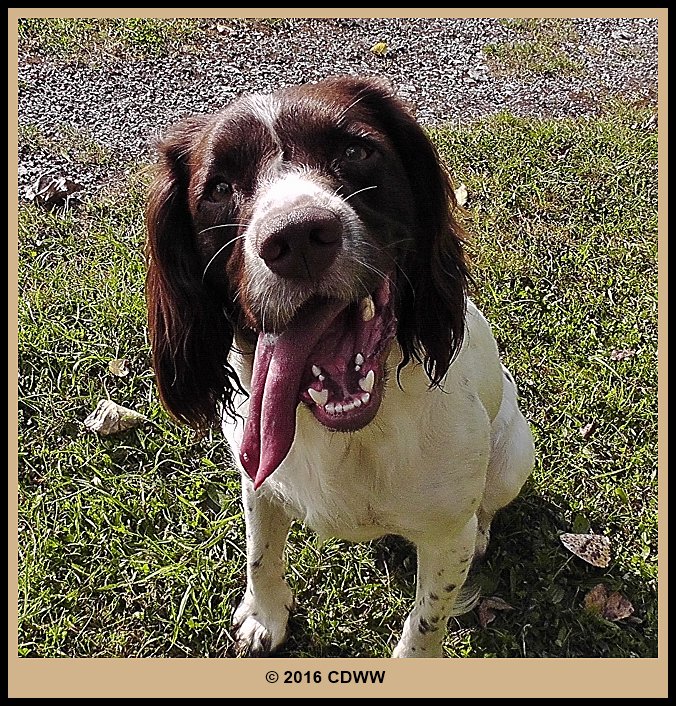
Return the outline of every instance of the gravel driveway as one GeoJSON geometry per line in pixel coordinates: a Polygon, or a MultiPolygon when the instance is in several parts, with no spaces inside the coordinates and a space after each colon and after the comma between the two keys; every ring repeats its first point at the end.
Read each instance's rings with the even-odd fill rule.
{"type": "Polygon", "coordinates": [[[487,45],[506,45],[521,40],[519,33],[498,19],[317,19],[299,18],[268,24],[210,20],[200,39],[163,58],[135,59],[109,57],[89,65],[20,50],[18,60],[19,96],[19,125],[40,134],[44,143],[59,138],[65,126],[103,146],[114,158],[100,162],[56,155],[53,148],[22,142],[19,153],[19,196],[24,199],[39,176],[61,174],[81,184],[85,195],[123,173],[124,163],[151,158],[151,137],[182,116],[216,110],[244,91],[269,91],[279,86],[310,81],[338,73],[381,75],[389,78],[400,94],[414,103],[421,123],[466,122],[504,109],[520,116],[564,117],[596,114],[606,99],[615,96],[657,103],[657,18],[571,19],[566,40],[557,49],[579,69],[531,72],[501,69],[486,52],[487,45]],[[379,41],[387,44],[387,52],[381,56],[370,50],[379,41]],[[111,162],[120,170],[111,173],[111,162]]]}

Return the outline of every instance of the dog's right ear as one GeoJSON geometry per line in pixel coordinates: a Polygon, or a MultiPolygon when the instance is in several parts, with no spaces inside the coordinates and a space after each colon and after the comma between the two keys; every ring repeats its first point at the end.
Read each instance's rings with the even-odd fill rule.
{"type": "Polygon", "coordinates": [[[236,374],[226,359],[233,341],[234,330],[223,311],[223,304],[210,294],[203,282],[192,219],[188,205],[188,187],[190,175],[190,157],[208,118],[201,116],[180,121],[157,145],[159,157],[154,178],[149,191],[146,210],[146,299],[153,367],[160,398],[167,411],[177,420],[202,431],[219,420],[222,411],[234,414],[233,397],[241,387],[236,374]]]}

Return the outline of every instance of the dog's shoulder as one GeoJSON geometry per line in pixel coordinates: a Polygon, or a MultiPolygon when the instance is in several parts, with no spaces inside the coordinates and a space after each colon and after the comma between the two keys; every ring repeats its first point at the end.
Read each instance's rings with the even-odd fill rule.
{"type": "Polygon", "coordinates": [[[465,340],[456,360],[450,367],[444,382],[445,389],[453,389],[456,384],[475,393],[492,421],[497,414],[502,400],[504,382],[502,366],[498,346],[489,322],[472,300],[468,298],[467,307],[465,340]]]}

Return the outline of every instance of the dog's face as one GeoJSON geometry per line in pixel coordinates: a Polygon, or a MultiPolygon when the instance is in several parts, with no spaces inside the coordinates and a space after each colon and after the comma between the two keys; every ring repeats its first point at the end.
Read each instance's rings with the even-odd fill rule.
{"type": "Polygon", "coordinates": [[[221,113],[205,120],[191,157],[188,197],[199,249],[209,282],[227,289],[230,299],[237,295],[245,325],[256,331],[282,331],[308,299],[323,297],[352,303],[371,295],[393,268],[392,250],[411,239],[413,195],[401,160],[376,115],[354,98],[340,85],[319,91],[313,86],[304,86],[269,95],[244,96],[221,113]]]}
{"type": "Polygon", "coordinates": [[[227,410],[235,387],[234,373],[225,360],[236,334],[256,344],[249,411],[242,461],[249,474],[263,479],[279,465],[294,439],[296,405],[308,405],[318,422],[335,431],[355,431],[372,422],[383,399],[387,356],[396,337],[405,365],[413,358],[423,362],[433,383],[439,382],[462,338],[466,276],[460,231],[451,214],[454,203],[449,181],[428,138],[402,105],[380,81],[342,77],[262,95],[243,96],[218,114],[187,119],[175,127],[160,145],[160,163],[148,205],[148,299],[155,368],[163,401],[176,418],[198,425],[212,420],[219,399],[227,410]]]}

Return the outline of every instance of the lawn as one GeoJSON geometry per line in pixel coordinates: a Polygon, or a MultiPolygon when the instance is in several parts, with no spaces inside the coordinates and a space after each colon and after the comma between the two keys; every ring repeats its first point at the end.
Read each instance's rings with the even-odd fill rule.
{"type": "MultiPolygon", "coordinates": [[[[556,120],[522,119],[504,112],[467,125],[435,128],[429,132],[457,181],[468,188],[464,215],[475,282],[472,295],[491,321],[502,353],[519,384],[524,411],[534,430],[537,454],[536,469],[521,496],[497,518],[487,560],[478,577],[485,596],[502,598],[510,607],[485,626],[477,610],[452,621],[445,644],[447,656],[532,657],[657,657],[657,134],[649,107],[613,100],[599,118],[556,120]],[[613,556],[607,568],[593,566],[572,555],[558,539],[561,532],[606,534],[613,556]],[[585,606],[585,595],[599,583],[624,597],[634,611],[615,621],[585,606]]],[[[19,655],[27,657],[218,657],[232,654],[231,617],[244,588],[244,527],[237,476],[219,432],[199,440],[173,423],[158,404],[150,362],[144,300],[143,211],[149,164],[126,164],[126,176],[70,210],[46,211],[31,203],[19,204],[18,409],[19,655]],[[106,438],[86,430],[82,420],[106,397],[144,414],[148,421],[140,427],[106,438]],[[125,359],[129,372],[121,376],[110,362],[125,359]]],[[[322,545],[311,532],[295,524],[290,541],[288,577],[298,600],[283,657],[387,656],[395,644],[414,595],[415,559],[408,545],[391,538],[356,546],[332,540],[322,545]]],[[[81,147],[100,161],[115,158],[89,143],[81,147]]],[[[25,125],[19,140],[44,142],[25,125]]]]}

